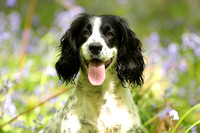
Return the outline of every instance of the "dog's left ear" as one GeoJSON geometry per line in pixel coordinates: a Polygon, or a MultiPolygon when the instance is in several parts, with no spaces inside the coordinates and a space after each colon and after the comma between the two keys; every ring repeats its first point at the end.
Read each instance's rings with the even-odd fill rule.
{"type": "Polygon", "coordinates": [[[126,21],[127,20],[121,19],[120,20],[120,27],[122,39],[121,37],[121,43],[118,49],[117,62],[117,73],[118,77],[122,84],[123,85],[125,85],[127,82],[130,86],[134,85],[135,86],[139,85],[140,87],[143,83],[143,78],[144,62],[142,54],[142,45],[141,41],[137,38],[136,34],[131,30],[126,21]]]}

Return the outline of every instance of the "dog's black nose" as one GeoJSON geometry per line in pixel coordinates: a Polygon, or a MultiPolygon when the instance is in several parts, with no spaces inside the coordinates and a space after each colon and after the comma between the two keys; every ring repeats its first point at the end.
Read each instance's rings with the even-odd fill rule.
{"type": "Polygon", "coordinates": [[[89,49],[91,53],[96,55],[100,53],[102,49],[102,45],[98,43],[93,43],[89,45],[89,49]]]}

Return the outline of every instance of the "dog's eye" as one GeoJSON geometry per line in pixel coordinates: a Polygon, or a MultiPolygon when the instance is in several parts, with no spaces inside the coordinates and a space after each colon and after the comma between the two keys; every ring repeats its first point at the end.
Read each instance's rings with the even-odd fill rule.
{"type": "Polygon", "coordinates": [[[83,32],[82,35],[82,36],[87,38],[88,37],[90,36],[89,30],[88,32],[87,30],[83,32]]]}
{"type": "Polygon", "coordinates": [[[109,38],[113,38],[114,37],[114,33],[112,32],[108,32],[106,36],[109,38]]]}

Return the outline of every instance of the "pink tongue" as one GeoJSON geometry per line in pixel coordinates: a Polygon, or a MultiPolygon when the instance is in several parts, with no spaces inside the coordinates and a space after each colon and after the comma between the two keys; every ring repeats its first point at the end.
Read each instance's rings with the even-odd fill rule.
{"type": "Polygon", "coordinates": [[[94,61],[90,61],[89,65],[88,74],[88,78],[91,84],[94,85],[98,86],[102,84],[104,82],[105,78],[105,65],[102,63],[101,63],[94,61]]]}

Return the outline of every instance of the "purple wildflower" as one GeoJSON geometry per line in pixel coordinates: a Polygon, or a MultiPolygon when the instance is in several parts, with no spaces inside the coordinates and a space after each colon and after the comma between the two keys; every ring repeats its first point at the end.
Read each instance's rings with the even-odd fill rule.
{"type": "Polygon", "coordinates": [[[166,118],[167,115],[171,109],[169,106],[165,106],[167,107],[162,111],[159,113],[159,118],[166,118]]]}
{"type": "Polygon", "coordinates": [[[14,125],[15,127],[20,128],[25,128],[29,129],[25,126],[25,122],[21,120],[19,121],[17,121],[14,125]]]}
{"type": "Polygon", "coordinates": [[[8,113],[11,117],[14,117],[16,112],[16,107],[14,103],[12,101],[12,96],[8,94],[5,99],[3,107],[3,110],[6,112],[4,113],[8,113]]]}
{"type": "Polygon", "coordinates": [[[76,6],[75,7],[71,9],[68,11],[64,11],[56,13],[55,23],[58,27],[62,29],[63,31],[60,32],[64,32],[69,28],[72,21],[73,20],[77,17],[77,15],[84,12],[84,9],[82,7],[76,6]]]}
{"type": "Polygon", "coordinates": [[[153,52],[150,56],[151,60],[153,64],[156,63],[160,62],[162,59],[160,55],[158,54],[160,53],[153,52]]]}
{"type": "Polygon", "coordinates": [[[182,35],[182,46],[185,51],[187,47],[188,48],[189,48],[194,51],[194,55],[198,57],[199,55],[200,57],[200,36],[196,35],[198,34],[192,33],[186,33],[182,35]]]}
{"type": "Polygon", "coordinates": [[[159,118],[166,118],[166,117],[169,113],[169,116],[173,117],[173,120],[179,120],[178,112],[176,110],[172,109],[167,105],[166,104],[166,108],[162,111],[159,113],[159,118]]]}
{"type": "Polygon", "coordinates": [[[15,6],[16,4],[16,0],[7,0],[6,2],[6,6],[11,7],[15,6]]]}
{"type": "Polygon", "coordinates": [[[58,110],[54,107],[53,107],[47,112],[52,113],[54,113],[58,110]]]}
{"type": "Polygon", "coordinates": [[[160,43],[160,38],[158,33],[154,32],[152,33],[150,33],[152,34],[148,37],[144,39],[145,44],[149,47],[151,51],[153,51],[157,50],[160,46],[159,47],[160,43]]]}
{"type": "Polygon", "coordinates": [[[159,63],[162,59],[162,54],[164,54],[163,48],[160,46],[160,38],[158,34],[159,33],[153,32],[150,36],[144,39],[144,41],[149,50],[147,50],[151,52],[150,53],[146,53],[150,55],[150,57],[152,64],[154,64],[159,63]]]}
{"type": "Polygon", "coordinates": [[[34,90],[34,94],[37,96],[41,94],[40,87],[38,85],[34,90]]]}
{"type": "Polygon", "coordinates": [[[3,85],[7,88],[11,88],[13,85],[12,81],[10,80],[3,80],[3,85]]]}
{"type": "Polygon", "coordinates": [[[15,31],[19,30],[19,29],[21,22],[20,14],[17,12],[11,12],[13,13],[9,14],[8,18],[9,18],[10,25],[10,29],[11,31],[15,31]]]}
{"type": "Polygon", "coordinates": [[[186,72],[188,70],[188,66],[187,61],[183,60],[181,60],[178,65],[178,69],[182,72],[186,72]]]}
{"type": "Polygon", "coordinates": [[[75,17],[79,14],[84,12],[84,9],[83,8],[79,6],[76,6],[69,11],[70,15],[74,18],[75,17]]]}
{"type": "Polygon", "coordinates": [[[195,49],[195,44],[191,38],[191,34],[189,33],[184,33],[182,36],[182,43],[183,49],[186,49],[188,47],[192,49],[195,49]]]}
{"type": "Polygon", "coordinates": [[[11,36],[11,34],[10,33],[5,31],[6,32],[1,32],[0,35],[0,42],[6,40],[8,40],[11,36]]]}
{"type": "Polygon", "coordinates": [[[165,61],[163,61],[162,66],[163,69],[165,74],[175,67],[176,65],[176,58],[172,58],[174,59],[165,59],[165,61]]]}
{"type": "Polygon", "coordinates": [[[174,43],[170,43],[172,44],[169,44],[168,49],[168,54],[173,57],[178,55],[176,54],[179,54],[179,51],[178,44],[174,43]]]}
{"type": "Polygon", "coordinates": [[[194,52],[195,56],[199,57],[200,55],[200,46],[198,47],[194,50],[194,52]]]}
{"type": "Polygon", "coordinates": [[[43,118],[43,116],[42,115],[38,115],[38,116],[37,120],[41,122],[43,118]]]}
{"type": "Polygon", "coordinates": [[[197,133],[197,127],[195,126],[191,128],[191,132],[193,133],[197,133]]]}

